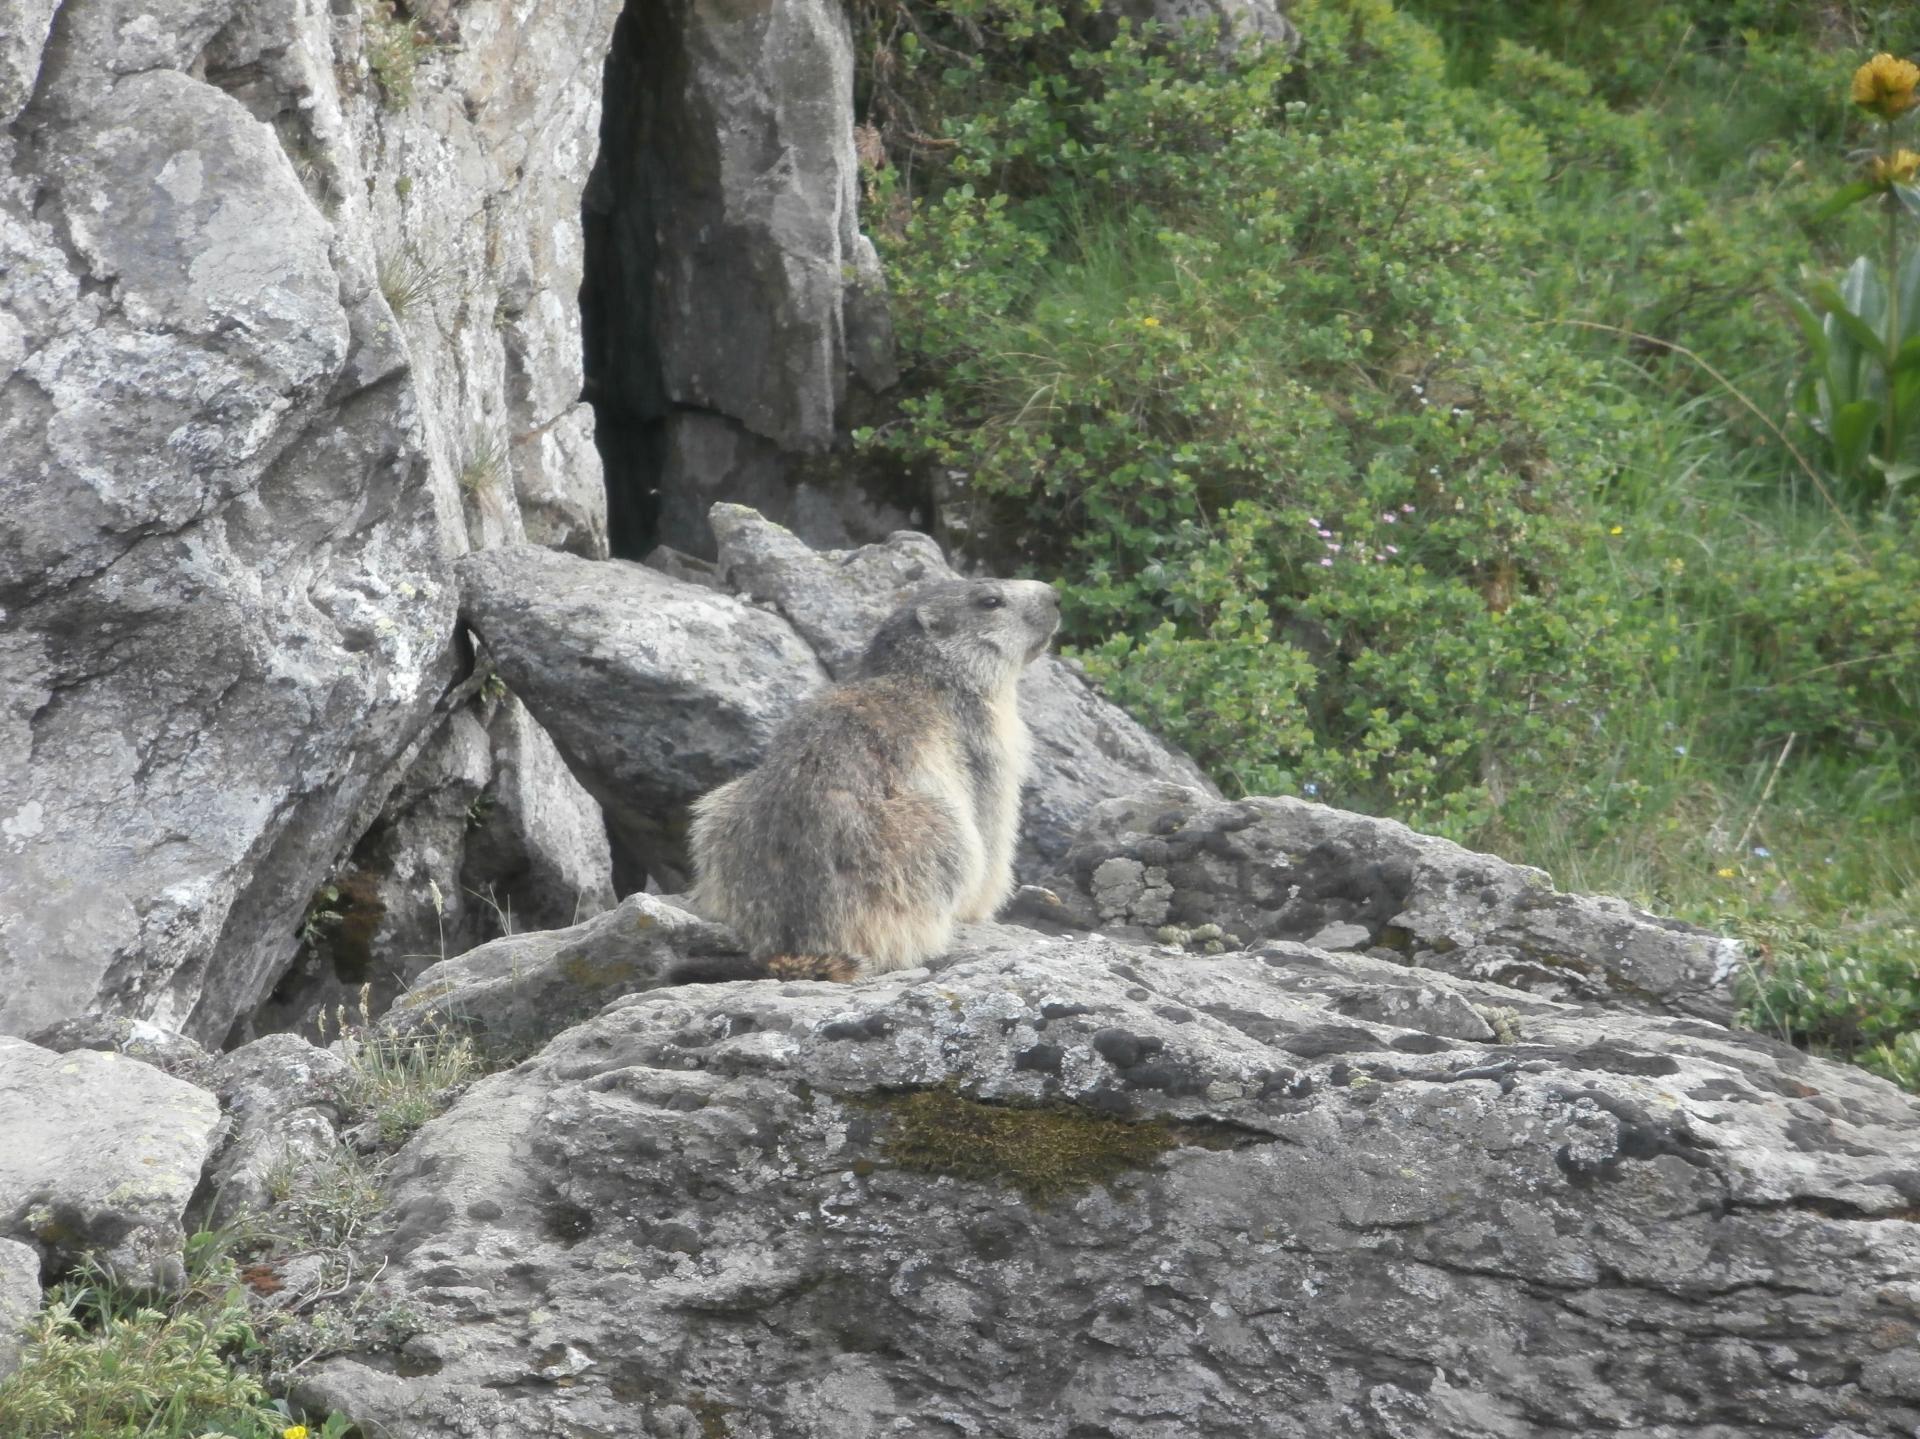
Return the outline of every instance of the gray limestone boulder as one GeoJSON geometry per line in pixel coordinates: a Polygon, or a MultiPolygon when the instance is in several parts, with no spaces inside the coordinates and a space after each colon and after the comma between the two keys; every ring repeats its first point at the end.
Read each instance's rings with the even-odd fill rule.
{"type": "Polygon", "coordinates": [[[63,1054],[0,1035],[0,1114],[6,1115],[5,1144],[0,1146],[0,1235],[31,1244],[49,1267],[66,1269],[89,1254],[122,1283],[139,1288],[169,1289],[183,1280],[184,1213],[219,1134],[221,1112],[213,1094],[118,1053],[82,1049],[63,1054]]]}
{"type": "Polygon", "coordinates": [[[77,1014],[117,1012],[218,1044],[270,993],[295,953],[311,896],[378,816],[456,671],[451,560],[471,545],[524,536],[604,554],[606,513],[581,390],[579,205],[598,130],[600,61],[620,3],[606,0],[519,13],[465,6],[458,41],[417,52],[407,95],[370,65],[370,7],[271,0],[168,0],[140,7],[0,0],[0,414],[0,1033],[30,1033],[77,1014]]]}
{"type": "Polygon", "coordinates": [[[144,1020],[111,1015],[87,1015],[63,1021],[28,1037],[35,1045],[60,1053],[82,1050],[109,1052],[135,1059],[189,1083],[207,1088],[216,1063],[214,1056],[192,1039],[144,1020]]]}
{"type": "Polygon", "coordinates": [[[323,1163],[335,1150],[351,1073],[344,1057],[284,1032],[267,1036],[225,1054],[217,1061],[212,1081],[227,1122],[226,1138],[206,1170],[204,1189],[210,1195],[209,1222],[219,1225],[245,1212],[263,1212],[273,1205],[277,1186],[297,1182],[301,1173],[323,1163]]]}
{"type": "Polygon", "coordinates": [[[571,928],[506,936],[428,969],[379,1021],[382,1034],[399,1035],[455,1030],[472,1038],[485,1055],[520,1057],[619,997],[676,983],[687,965],[709,959],[744,959],[731,932],[663,899],[642,893],[629,896],[615,908],[571,928]]]}
{"type": "Polygon", "coordinates": [[[41,1308],[40,1255],[32,1247],[16,1240],[0,1238],[0,1381],[4,1379],[18,1367],[23,1347],[23,1332],[41,1308]]]}
{"type": "Polygon", "coordinates": [[[482,638],[501,676],[551,735],[572,770],[603,807],[610,831],[664,887],[680,888],[685,876],[683,817],[690,800],[747,767],[798,700],[826,680],[826,673],[784,620],[739,600],[672,580],[648,568],[621,561],[595,562],[531,546],[478,553],[460,564],[463,617],[482,638]]]}
{"type": "Polygon", "coordinates": [[[1471,851],[1399,824],[1291,798],[1253,798],[1231,803],[1170,784],[1093,807],[1050,887],[1066,903],[1061,918],[1084,926],[1139,936],[1216,925],[1230,947],[1262,940],[1294,940],[1334,949],[1375,949],[1422,969],[1487,981],[1551,998],[1727,1020],[1733,1012],[1732,983],[1745,958],[1739,941],[1640,911],[1618,900],[1557,892],[1544,872],[1471,851]]]}
{"type": "Polygon", "coordinates": [[[422,1326],[398,1354],[334,1356],[308,1369],[295,1396],[403,1439],[501,1439],[560,1432],[783,1439],[935,1434],[1132,1439],[1527,1439],[1540,1434],[1911,1436],[1920,1419],[1920,1104],[1871,1075],[1697,1020],[1580,1010],[1521,995],[1494,1035],[1471,1023],[1495,987],[1288,944],[1203,959],[1103,939],[1002,933],[940,965],[855,985],[746,983],[663,990],[618,1001],[514,1070],[482,1080],[399,1155],[376,1303],[404,1305],[422,1326]]]}
{"type": "Polygon", "coordinates": [[[1291,53],[1300,47],[1299,32],[1286,15],[1283,7],[1270,0],[1120,0],[1103,10],[1103,16],[1124,16],[1137,24],[1152,23],[1176,32],[1195,25],[1218,29],[1221,52],[1230,53],[1252,46],[1275,47],[1291,53]]]}
{"type": "Polygon", "coordinates": [[[601,151],[584,207],[587,244],[596,257],[584,303],[590,315],[587,367],[612,487],[635,506],[656,503],[654,534],[679,549],[711,554],[706,509],[719,496],[750,500],[825,543],[875,538],[909,518],[896,502],[870,501],[842,478],[809,472],[808,461],[842,440],[842,407],[851,384],[882,390],[897,379],[880,266],[858,227],[859,166],[854,147],[855,55],[847,8],[830,0],[792,0],[776,6],[724,6],[692,0],[660,0],[623,18],[606,69],[607,108],[601,151]]]}

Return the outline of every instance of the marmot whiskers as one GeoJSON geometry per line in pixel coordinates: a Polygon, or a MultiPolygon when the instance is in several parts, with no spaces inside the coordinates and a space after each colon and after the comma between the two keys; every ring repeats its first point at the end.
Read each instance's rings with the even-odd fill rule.
{"type": "Polygon", "coordinates": [[[761,765],[696,802],[691,835],[695,908],[730,925],[747,943],[763,974],[846,979],[915,965],[947,948],[955,924],[989,918],[1011,893],[1021,787],[1029,762],[1030,738],[1017,706],[1016,683],[1023,668],[1044,651],[1059,622],[1058,597],[1039,581],[946,582],[920,591],[882,623],[863,658],[858,677],[810,698],[777,732],[761,765]]]}

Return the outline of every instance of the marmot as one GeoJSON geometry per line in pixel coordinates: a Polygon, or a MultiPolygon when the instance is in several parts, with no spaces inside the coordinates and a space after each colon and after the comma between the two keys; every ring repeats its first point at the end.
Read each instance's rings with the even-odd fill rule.
{"type": "Polygon", "coordinates": [[[1059,598],[1044,582],[983,580],[942,583],[917,592],[881,624],[862,659],[857,677],[811,697],[778,729],[760,766],[698,800],[691,831],[695,909],[732,927],[745,940],[763,975],[846,979],[914,966],[947,948],[955,924],[989,919],[1011,893],[1021,788],[1030,762],[1030,736],[1017,708],[1016,683],[1025,666],[1044,652],[1059,623],[1059,598]]]}

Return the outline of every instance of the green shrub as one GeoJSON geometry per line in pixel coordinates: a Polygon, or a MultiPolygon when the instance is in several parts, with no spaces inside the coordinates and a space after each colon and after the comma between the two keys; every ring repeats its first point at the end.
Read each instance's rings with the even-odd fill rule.
{"type": "MultiPolygon", "coordinates": [[[[1241,789],[1295,789],[1457,830],[1486,818],[1496,766],[1515,784],[1530,764],[1576,744],[1607,693],[1631,677],[1632,618],[1575,584],[1593,549],[1580,500],[1605,479],[1624,401],[1595,398],[1598,373],[1563,337],[1529,324],[1530,292],[1518,261],[1542,239],[1536,201],[1549,158],[1538,134],[1516,116],[1448,88],[1434,37],[1381,3],[1295,6],[1311,63],[1298,75],[1273,53],[1223,71],[1208,37],[1160,41],[1128,33],[982,101],[992,67],[976,55],[958,92],[983,107],[955,121],[931,191],[887,248],[901,330],[914,367],[901,422],[872,431],[868,442],[909,465],[966,472],[976,503],[970,527],[987,547],[1069,577],[1069,626],[1095,675],[1241,789]]],[[[1042,12],[1010,5],[979,12],[986,27],[1042,12]]]]}

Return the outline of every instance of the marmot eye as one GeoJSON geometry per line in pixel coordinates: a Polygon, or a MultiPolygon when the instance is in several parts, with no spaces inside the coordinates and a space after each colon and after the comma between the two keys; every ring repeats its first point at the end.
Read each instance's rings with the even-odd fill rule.
{"type": "Polygon", "coordinates": [[[1003,607],[1005,603],[1004,598],[997,594],[988,593],[981,596],[977,599],[976,603],[979,608],[991,610],[1003,607]]]}

